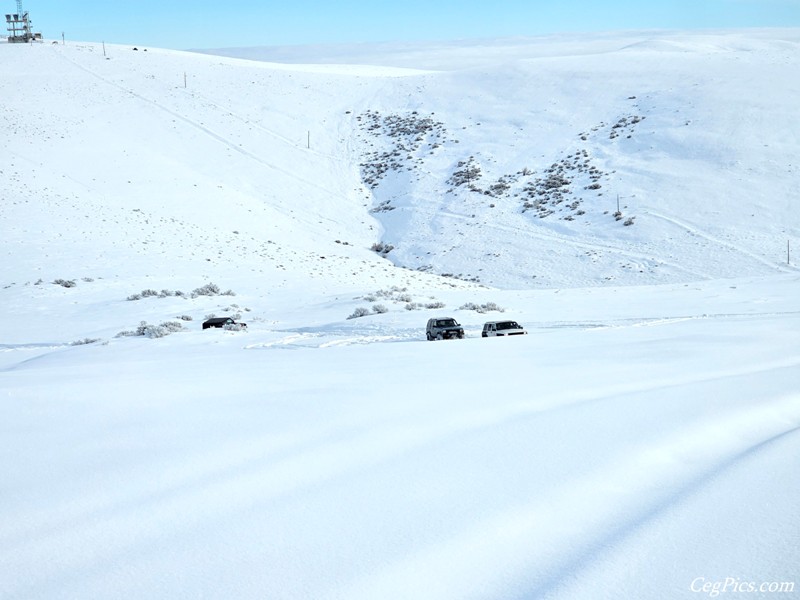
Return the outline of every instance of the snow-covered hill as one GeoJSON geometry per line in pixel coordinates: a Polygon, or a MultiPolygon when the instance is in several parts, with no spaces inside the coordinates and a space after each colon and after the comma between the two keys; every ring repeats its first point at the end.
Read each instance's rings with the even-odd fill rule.
{"type": "Polygon", "coordinates": [[[800,450],[800,275],[789,252],[800,248],[798,79],[800,30],[635,32],[462,43],[219,50],[204,54],[88,43],[0,45],[0,176],[0,303],[5,321],[0,343],[0,594],[9,598],[697,598],[699,592],[754,585],[753,597],[766,597],[770,584],[796,584],[800,450]],[[458,318],[468,334],[464,342],[424,342],[424,321],[440,314],[458,318]],[[481,339],[484,320],[518,319],[530,335],[512,339],[481,339]],[[212,313],[247,321],[247,331],[200,330],[212,313]]]}
{"type": "MultiPolygon", "coordinates": [[[[232,263],[249,272],[293,269],[351,283],[351,260],[382,272],[382,261],[366,252],[376,242],[393,248],[386,256],[395,265],[510,288],[656,283],[776,273],[785,265],[785,244],[800,233],[800,218],[791,203],[799,179],[798,124],[793,115],[797,94],[797,31],[772,34],[632,34],[584,40],[544,39],[490,46],[479,65],[462,47],[443,49],[445,70],[424,71],[374,67],[281,65],[130,47],[108,47],[106,57],[98,45],[4,47],[6,187],[12,203],[3,207],[10,243],[36,235],[42,249],[67,241],[69,252],[56,252],[71,269],[36,254],[9,248],[30,265],[30,277],[47,264],[43,278],[109,275],[114,263],[141,257],[140,273],[185,272],[184,263],[228,270],[232,263]],[[103,239],[107,261],[98,260],[97,235],[103,239]]],[[[407,59],[406,63],[430,68],[432,61],[407,59]]]]}
{"type": "MultiPolygon", "coordinates": [[[[397,264],[443,273],[454,273],[504,287],[666,282],[773,272],[785,257],[786,239],[797,236],[799,222],[790,200],[799,180],[798,123],[792,116],[797,92],[797,31],[769,37],[764,34],[627,34],[582,40],[555,38],[489,44],[466,52],[461,45],[441,49],[440,67],[435,53],[397,49],[395,64],[442,69],[435,72],[388,80],[382,90],[352,100],[348,130],[357,131],[359,144],[349,151],[372,195],[365,195],[383,227],[382,242],[395,247],[388,257],[397,264]]],[[[366,60],[391,60],[386,50],[373,58],[365,50],[366,60]]],[[[356,54],[333,55],[337,59],[356,60],[356,54]]],[[[265,49],[260,56],[288,55],[265,49]]],[[[249,57],[259,57],[257,50],[243,51],[249,57]]]]}

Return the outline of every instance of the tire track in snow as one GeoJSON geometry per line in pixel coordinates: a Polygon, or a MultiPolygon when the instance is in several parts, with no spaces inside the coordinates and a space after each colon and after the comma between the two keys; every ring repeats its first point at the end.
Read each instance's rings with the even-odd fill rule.
{"type": "MultiPolygon", "coordinates": [[[[321,349],[346,345],[406,342],[425,342],[424,332],[417,328],[413,329],[384,327],[378,330],[366,329],[333,328],[329,326],[307,327],[296,330],[276,330],[271,333],[284,333],[288,334],[274,340],[259,342],[246,345],[245,350],[279,350],[305,348],[312,349],[321,349]]],[[[650,327],[670,325],[687,321],[724,319],[729,320],[749,320],[779,317],[795,318],[800,316],[800,311],[752,313],[719,313],[681,314],[668,316],[641,317],[587,321],[527,321],[527,327],[530,332],[551,330],[572,329],[590,330],[635,327],[650,327]]],[[[467,338],[480,337],[480,329],[467,331],[467,338]]]]}
{"type": "Polygon", "coordinates": [[[321,152],[313,148],[306,147],[262,125],[257,121],[234,112],[204,95],[192,90],[190,95],[195,98],[199,98],[209,106],[239,121],[243,124],[254,128],[285,144],[295,150],[314,155],[337,162],[347,162],[346,158],[342,156],[321,152]]]}
{"type": "Polygon", "coordinates": [[[756,254],[729,242],[723,240],[704,232],[697,228],[676,218],[672,217],[652,211],[648,211],[648,215],[672,224],[684,230],[690,234],[743,255],[759,263],[772,269],[776,268],[783,272],[796,272],[796,269],[789,268],[776,261],[770,261],[756,254]]]}
{"type": "Polygon", "coordinates": [[[46,357],[50,354],[56,352],[72,347],[73,343],[61,343],[56,342],[52,343],[7,344],[0,344],[0,373],[13,371],[40,360],[46,357]]]}
{"type": "MultiPolygon", "coordinates": [[[[20,523],[4,536],[3,546],[27,564],[37,564],[53,547],[103,547],[104,559],[97,567],[130,561],[153,545],[165,530],[173,535],[192,530],[198,521],[210,521],[307,490],[337,483],[357,473],[379,470],[388,462],[434,444],[449,444],[472,433],[548,412],[567,410],[578,404],[598,402],[619,396],[741,375],[741,370],[690,375],[681,380],[647,381],[579,391],[570,398],[553,397],[549,402],[523,402],[500,409],[492,406],[455,414],[451,418],[431,420],[398,406],[396,411],[350,426],[318,429],[296,438],[251,440],[223,451],[211,447],[209,456],[193,456],[177,465],[160,486],[152,487],[152,472],[143,469],[115,494],[104,489],[61,511],[54,522],[33,519],[36,525],[20,523]]],[[[398,598],[442,598],[433,591],[445,581],[451,597],[469,597],[468,591],[495,584],[496,577],[526,578],[530,564],[547,565],[546,582],[552,587],[570,564],[590,557],[591,550],[615,538],[679,498],[692,486],[709,477],[742,454],[772,438],[800,427],[800,395],[761,403],[695,425],[688,431],[679,431],[648,446],[622,464],[613,464],[546,494],[538,501],[498,515],[436,546],[422,548],[417,553],[357,582],[332,598],[391,598],[387,591],[392,589],[398,598]],[[585,489],[597,488],[596,498],[607,510],[589,514],[585,510],[585,489]],[[577,519],[573,534],[565,536],[561,528],[565,512],[577,519]],[[544,556],[537,556],[530,540],[543,540],[544,556]],[[418,574],[436,572],[435,583],[418,574]],[[553,544],[562,544],[561,554],[552,555],[553,544]],[[668,493],[658,491],[669,478],[668,493]],[[569,548],[587,549],[585,556],[569,548]],[[641,497],[650,493],[653,498],[643,503],[641,497]]],[[[63,584],[63,572],[81,572],[83,558],[77,553],[62,560],[51,575],[63,584]]],[[[800,356],[779,363],[754,365],[749,372],[766,374],[777,368],[798,369],[800,356]]]]}
{"type": "MultiPolygon", "coordinates": [[[[696,278],[709,279],[716,278],[712,274],[689,269],[682,265],[649,255],[644,254],[597,241],[588,241],[532,229],[517,227],[490,222],[481,225],[485,228],[494,229],[528,237],[587,250],[601,250],[617,256],[640,262],[656,261],[661,264],[696,278]]],[[[430,211],[430,216],[439,216],[466,221],[471,221],[470,217],[447,211],[430,211]]]]}
{"type": "Polygon", "coordinates": [[[142,95],[126,87],[108,79],[64,55],[59,55],[77,68],[98,79],[108,85],[116,88],[134,97],[147,104],[151,105],[202,132],[211,138],[221,143],[226,147],[268,168],[283,174],[292,179],[310,188],[315,189],[329,197],[338,198],[338,195],[326,188],[318,185],[270,162],[251,152],[246,150],[236,143],[202,124],[180,113],[142,95]]]}
{"type": "Polygon", "coordinates": [[[532,502],[479,523],[463,533],[419,552],[330,594],[331,599],[409,598],[428,599],[476,597],[476,590],[500,590],[514,588],[513,597],[536,598],[554,590],[562,579],[570,577],[604,548],[616,543],[740,460],[778,439],[800,432],[800,395],[790,395],[698,422],[688,429],[671,433],[622,462],[612,463],[580,479],[571,481],[532,502]],[[539,565],[539,573],[531,573],[530,565],[539,565]],[[587,490],[592,490],[593,496],[587,499],[587,490]]]}
{"type": "MultiPolygon", "coordinates": [[[[795,369],[800,367],[800,355],[780,361],[755,365],[748,369],[722,370],[683,377],[612,385],[599,389],[591,387],[563,396],[518,402],[500,408],[492,406],[472,410],[453,415],[451,419],[417,423],[411,428],[405,417],[400,418],[394,413],[371,423],[369,427],[356,426],[357,434],[335,432],[325,429],[301,437],[300,441],[287,439],[279,444],[278,456],[273,456],[273,441],[267,440],[267,448],[259,448],[252,444],[242,449],[247,457],[246,464],[256,457],[267,462],[266,466],[238,468],[225,460],[209,461],[219,465],[201,471],[204,484],[194,479],[198,475],[192,470],[182,474],[174,473],[170,478],[170,489],[160,491],[159,499],[133,498],[125,494],[123,507],[116,507],[105,491],[99,499],[84,498],[82,504],[95,507],[85,518],[95,518],[97,510],[109,517],[132,506],[147,506],[156,519],[158,513],[168,512],[170,518],[179,518],[168,509],[174,504],[180,507],[182,496],[188,503],[201,488],[206,500],[204,507],[197,507],[198,513],[207,511],[211,514],[249,505],[252,501],[246,489],[259,489],[258,501],[279,497],[327,482],[358,470],[377,465],[426,446],[523,419],[572,409],[581,404],[602,402],[625,395],[646,394],[655,390],[674,388],[737,376],[765,373],[780,369],[795,369]]],[[[800,396],[791,398],[788,412],[796,416],[800,427],[800,396]]],[[[76,514],[70,520],[74,527],[82,518],[76,514]]]]}

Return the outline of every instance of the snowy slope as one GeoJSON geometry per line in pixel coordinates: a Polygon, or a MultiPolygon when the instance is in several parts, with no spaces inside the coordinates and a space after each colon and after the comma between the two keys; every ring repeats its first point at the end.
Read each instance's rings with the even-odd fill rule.
{"type": "MultiPolygon", "coordinates": [[[[478,337],[479,316],[456,311],[469,333],[464,342],[421,342],[418,314],[401,310],[336,325],[280,327],[252,324],[250,333],[188,331],[159,339],[112,339],[109,344],[54,348],[2,371],[2,519],[0,529],[4,598],[198,597],[283,598],[693,598],[693,581],[796,582],[800,443],[800,324],[796,276],[775,280],[730,281],[691,286],[528,292],[504,299],[531,332],[523,338],[485,340],[478,337]]],[[[35,349],[6,349],[20,361],[35,349]]],[[[324,314],[316,307],[305,307],[307,321],[324,314]]]]}
{"type": "MultiPolygon", "coordinates": [[[[382,241],[395,247],[389,258],[401,265],[463,275],[504,287],[667,282],[774,272],[785,256],[786,239],[797,236],[800,221],[790,202],[798,183],[798,121],[792,117],[797,93],[797,31],[781,33],[673,34],[655,33],[594,36],[580,41],[567,37],[489,43],[466,49],[457,45],[424,54],[413,46],[394,49],[395,65],[440,69],[434,73],[391,80],[378,96],[367,96],[350,115],[361,142],[358,152],[384,229],[382,241]],[[468,172],[471,165],[475,174],[454,178],[456,172],[468,172]],[[619,195],[622,219],[614,220],[619,195]]],[[[391,60],[390,50],[378,48],[374,57],[364,48],[365,60],[391,60]]],[[[263,50],[260,56],[288,58],[290,52],[263,50]]],[[[301,56],[310,60],[324,57],[325,48],[301,56]]],[[[358,48],[351,51],[332,58],[356,60],[358,48]]],[[[258,58],[257,49],[242,53],[258,58]]]]}
{"type": "MultiPolygon", "coordinates": [[[[798,183],[798,122],[792,117],[796,86],[797,34],[644,34],[571,41],[545,39],[488,50],[481,67],[466,53],[464,67],[435,72],[399,71],[398,68],[276,65],[149,49],[110,47],[104,58],[100,47],[82,43],[74,46],[3,47],[5,78],[11,88],[23,77],[36,93],[5,93],[9,192],[20,199],[4,209],[8,221],[38,220],[30,198],[75,232],[79,242],[90,224],[101,219],[112,262],[133,253],[170,264],[223,261],[225,269],[259,253],[267,270],[285,262],[308,263],[322,241],[326,252],[368,260],[363,252],[352,252],[334,240],[367,250],[376,241],[394,247],[387,256],[395,265],[460,276],[497,287],[659,283],[778,272],[784,263],[786,241],[798,236],[798,211],[791,211],[791,197],[798,183]],[[181,244],[166,244],[147,219],[173,219],[170,236],[181,244]],[[194,248],[224,243],[225,249],[203,257],[194,248]],[[619,195],[622,219],[614,220],[619,195]],[[89,205],[91,216],[74,214],[89,205]]],[[[43,277],[99,276],[86,270],[43,277]]],[[[31,273],[44,262],[39,255],[29,257],[31,273]]],[[[15,227],[9,234],[29,239],[30,232],[15,227]]]]}
{"type": "Polygon", "coordinates": [[[201,54],[87,43],[0,47],[3,143],[0,147],[0,303],[5,319],[0,344],[0,598],[43,598],[686,598],[744,591],[751,597],[797,596],[800,477],[800,276],[786,244],[800,245],[800,219],[794,206],[800,158],[800,126],[796,114],[799,31],[637,32],[448,44],[232,50],[201,54]],[[450,315],[465,325],[467,340],[436,343],[423,341],[426,319],[450,315]],[[530,335],[506,339],[481,339],[484,320],[518,319],[530,335]],[[247,331],[200,330],[211,313],[246,320],[247,331]]]}

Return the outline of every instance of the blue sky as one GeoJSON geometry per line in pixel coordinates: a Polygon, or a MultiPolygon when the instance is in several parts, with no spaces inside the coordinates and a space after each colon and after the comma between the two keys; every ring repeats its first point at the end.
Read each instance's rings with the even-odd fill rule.
{"type": "MultiPolygon", "coordinates": [[[[63,31],[68,40],[99,41],[176,49],[355,42],[438,40],[516,36],[531,36],[555,33],[631,29],[677,29],[800,26],[800,0],[497,0],[493,2],[466,0],[370,0],[343,0],[323,2],[311,0],[238,0],[234,2],[201,0],[22,0],[36,31],[41,31],[46,39],[60,39],[63,31]]],[[[1,13],[16,13],[16,0],[0,0],[1,13]]]]}

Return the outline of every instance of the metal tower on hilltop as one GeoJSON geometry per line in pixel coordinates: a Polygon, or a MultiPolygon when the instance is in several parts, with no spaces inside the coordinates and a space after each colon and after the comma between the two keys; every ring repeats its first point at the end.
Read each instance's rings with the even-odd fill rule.
{"type": "Polygon", "coordinates": [[[9,33],[8,40],[9,43],[26,43],[42,37],[40,33],[35,34],[31,32],[31,25],[28,13],[23,10],[22,5],[22,0],[16,0],[17,13],[13,14],[6,14],[7,29],[9,33]]]}

